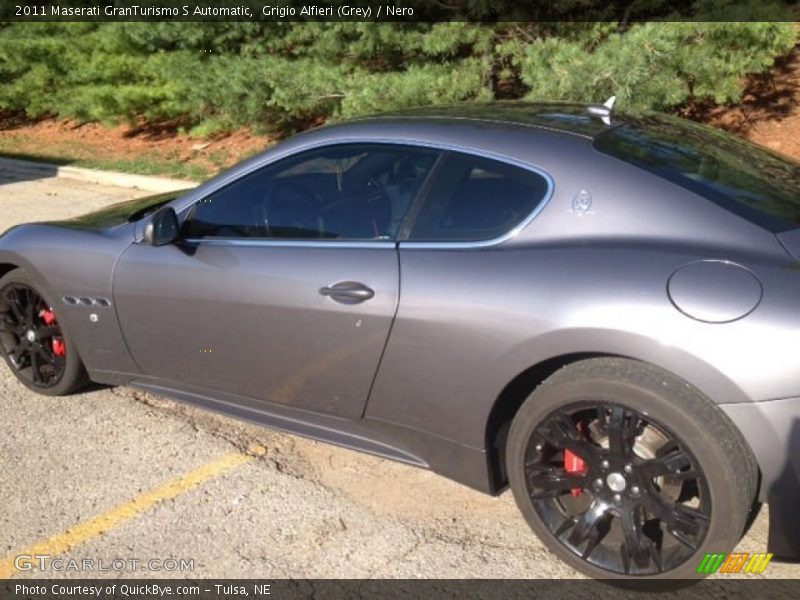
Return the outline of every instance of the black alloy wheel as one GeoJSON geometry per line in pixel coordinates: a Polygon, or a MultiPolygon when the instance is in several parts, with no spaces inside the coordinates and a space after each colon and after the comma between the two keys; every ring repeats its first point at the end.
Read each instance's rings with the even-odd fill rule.
{"type": "Polygon", "coordinates": [[[558,409],[539,424],[531,436],[525,454],[525,469],[527,489],[535,510],[555,538],[577,556],[605,570],[624,575],[653,575],[672,570],[694,555],[704,540],[711,515],[710,493],[702,470],[683,442],[665,427],[635,410],[618,405],[577,403],[558,409]]]}
{"type": "Polygon", "coordinates": [[[20,283],[11,283],[0,289],[0,343],[9,363],[13,366],[19,378],[35,388],[53,388],[60,383],[65,372],[67,356],[67,348],[63,333],[52,308],[33,287],[20,283]]]}
{"type": "Polygon", "coordinates": [[[538,386],[521,405],[512,422],[505,445],[505,459],[509,481],[516,502],[528,524],[550,550],[579,571],[593,578],[639,580],[662,579],[687,580],[705,576],[697,570],[706,553],[730,552],[742,537],[758,492],[758,465],[741,433],[721,408],[681,379],[652,365],[620,357],[600,357],[579,361],[563,367],[538,386]]]}

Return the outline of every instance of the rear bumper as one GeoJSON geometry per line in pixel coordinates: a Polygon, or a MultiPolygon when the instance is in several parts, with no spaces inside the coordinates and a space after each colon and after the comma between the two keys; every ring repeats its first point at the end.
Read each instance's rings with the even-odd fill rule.
{"type": "Polygon", "coordinates": [[[762,402],[720,405],[741,431],[755,454],[762,475],[759,499],[769,504],[770,521],[769,550],[779,557],[796,560],[800,558],[800,512],[797,507],[800,496],[800,397],[762,402]]]}

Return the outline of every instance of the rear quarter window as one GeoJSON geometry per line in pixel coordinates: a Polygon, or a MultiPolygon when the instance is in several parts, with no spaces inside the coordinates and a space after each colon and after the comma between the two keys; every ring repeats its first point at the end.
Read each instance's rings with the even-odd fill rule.
{"type": "Polygon", "coordinates": [[[503,236],[521,224],[545,201],[550,190],[549,182],[544,176],[530,170],[489,159],[454,152],[446,158],[441,170],[437,173],[411,229],[409,240],[414,241],[470,242],[491,240],[503,236]]]}

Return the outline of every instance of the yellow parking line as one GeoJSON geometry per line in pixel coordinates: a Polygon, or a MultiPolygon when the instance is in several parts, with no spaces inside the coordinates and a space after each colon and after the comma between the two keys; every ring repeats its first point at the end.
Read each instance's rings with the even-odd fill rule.
{"type": "Polygon", "coordinates": [[[250,460],[253,457],[236,452],[228,454],[187,474],[172,480],[106,512],[37,544],[0,560],[0,579],[10,579],[17,571],[14,563],[15,557],[21,554],[28,555],[48,555],[53,556],[64,553],[71,548],[103,534],[132,519],[142,512],[162,501],[173,498],[198,486],[210,479],[220,475],[250,460]]]}

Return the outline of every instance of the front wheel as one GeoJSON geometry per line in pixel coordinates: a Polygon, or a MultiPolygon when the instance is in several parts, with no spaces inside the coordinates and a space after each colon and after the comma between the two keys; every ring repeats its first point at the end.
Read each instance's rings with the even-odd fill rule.
{"type": "Polygon", "coordinates": [[[604,358],[582,361],[563,368],[535,390],[520,409],[511,426],[507,443],[507,466],[514,498],[529,524],[547,546],[569,564],[585,574],[597,578],[694,578],[705,553],[729,552],[740,539],[756,492],[757,470],[755,459],[738,431],[721,410],[685,383],[654,367],[628,359],[604,358]]]}
{"type": "Polygon", "coordinates": [[[67,394],[77,391],[88,382],[88,377],[75,347],[60,321],[54,305],[35,285],[25,273],[17,269],[0,278],[0,352],[11,370],[20,382],[37,393],[54,396],[67,394]]]}

